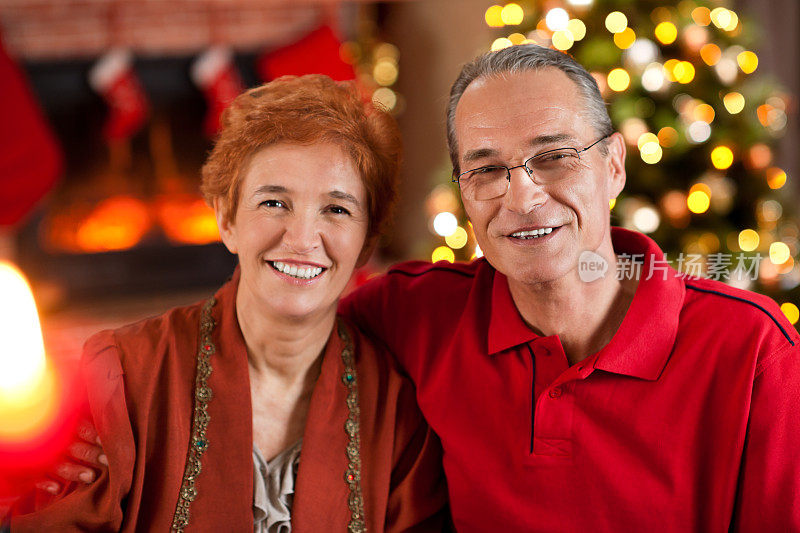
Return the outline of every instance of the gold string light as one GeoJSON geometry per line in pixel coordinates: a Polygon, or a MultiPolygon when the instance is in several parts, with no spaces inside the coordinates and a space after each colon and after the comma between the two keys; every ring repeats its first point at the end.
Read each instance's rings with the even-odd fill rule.
{"type": "Polygon", "coordinates": [[[793,325],[797,324],[800,319],[800,309],[794,304],[790,302],[785,302],[779,307],[784,314],[789,322],[793,325]]]}
{"type": "Polygon", "coordinates": [[[630,74],[623,68],[616,68],[608,73],[607,79],[608,87],[617,92],[621,92],[627,89],[630,84],[630,74]]]}
{"type": "Polygon", "coordinates": [[[502,27],[505,25],[503,21],[501,16],[503,9],[503,7],[499,5],[493,5],[487,9],[485,13],[485,20],[486,24],[490,27],[502,27]]]}
{"type": "Polygon", "coordinates": [[[656,39],[665,45],[671,45],[676,39],[678,34],[677,27],[672,22],[664,21],[657,25],[654,32],[656,39]]]}
{"type": "Polygon", "coordinates": [[[623,31],[627,28],[628,22],[627,18],[621,11],[615,11],[608,14],[605,20],[605,26],[609,32],[616,34],[623,31]]]}
{"type": "Polygon", "coordinates": [[[502,8],[500,15],[502,22],[506,25],[518,25],[522,23],[524,19],[524,12],[521,6],[515,3],[509,3],[502,8]]]}

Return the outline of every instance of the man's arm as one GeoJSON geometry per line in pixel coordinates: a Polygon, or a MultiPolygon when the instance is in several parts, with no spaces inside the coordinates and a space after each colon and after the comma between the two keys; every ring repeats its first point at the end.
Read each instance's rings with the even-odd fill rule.
{"type": "Polygon", "coordinates": [[[386,533],[417,531],[423,532],[443,531],[449,516],[449,509],[447,505],[447,489],[442,466],[442,449],[438,438],[428,426],[416,405],[414,389],[410,382],[405,379],[399,395],[396,408],[395,446],[392,457],[392,470],[385,526],[386,533]]]}
{"type": "Polygon", "coordinates": [[[367,283],[352,292],[340,301],[338,309],[339,313],[355,323],[358,327],[372,336],[384,342],[387,346],[391,346],[391,339],[388,338],[391,332],[390,322],[392,321],[392,314],[388,312],[387,304],[391,290],[389,275],[385,274],[372,279],[367,283]]]}
{"type": "MultiPolygon", "coordinates": [[[[421,278],[407,276],[392,271],[373,279],[340,301],[339,312],[354,323],[369,336],[379,341],[394,358],[403,372],[415,382],[420,378],[420,372],[424,359],[423,351],[430,347],[427,336],[434,325],[430,320],[424,320],[430,314],[425,292],[420,289],[421,278]]],[[[425,266],[429,264],[418,263],[425,266]]]]}
{"type": "Polygon", "coordinates": [[[796,343],[767,358],[759,364],[754,382],[750,413],[733,519],[733,531],[800,531],[800,346],[796,343]]]}

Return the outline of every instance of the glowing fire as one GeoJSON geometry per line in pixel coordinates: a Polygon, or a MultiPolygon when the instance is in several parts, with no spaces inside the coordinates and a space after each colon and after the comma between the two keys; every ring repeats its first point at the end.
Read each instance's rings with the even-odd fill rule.
{"type": "Polygon", "coordinates": [[[51,424],[57,414],[57,384],[52,370],[47,363],[37,310],[29,285],[22,273],[9,263],[0,261],[0,292],[3,296],[0,302],[0,336],[5,344],[0,351],[0,441],[18,441],[37,436],[51,424]]]}
{"type": "Polygon", "coordinates": [[[205,244],[218,241],[220,237],[214,212],[201,197],[191,194],[175,194],[162,197],[156,202],[156,209],[160,224],[166,236],[173,242],[189,244],[205,244]]]}
{"type": "Polygon", "coordinates": [[[142,201],[132,197],[124,196],[116,196],[107,199],[100,203],[87,219],[82,222],[77,232],[77,244],[82,251],[95,252],[128,249],[139,243],[151,226],[151,220],[147,205],[142,201]]]}
{"type": "Polygon", "coordinates": [[[94,253],[129,249],[139,244],[157,226],[172,243],[179,244],[200,245],[220,241],[215,213],[198,194],[178,193],[159,195],[149,202],[132,196],[122,195],[110,197],[92,207],[78,204],[53,215],[47,220],[44,235],[46,244],[58,250],[82,253],[94,253]]]}

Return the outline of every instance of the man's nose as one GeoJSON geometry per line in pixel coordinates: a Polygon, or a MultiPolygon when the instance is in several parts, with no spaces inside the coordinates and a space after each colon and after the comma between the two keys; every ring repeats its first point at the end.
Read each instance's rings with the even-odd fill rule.
{"type": "Polygon", "coordinates": [[[305,254],[315,249],[320,244],[321,240],[318,221],[313,216],[304,214],[295,214],[287,219],[283,240],[285,244],[293,251],[300,254],[305,254]]]}
{"type": "Polygon", "coordinates": [[[510,170],[510,181],[508,190],[504,198],[504,205],[508,210],[522,214],[527,214],[537,207],[544,204],[547,198],[547,194],[542,186],[534,182],[523,165],[510,170]]]}

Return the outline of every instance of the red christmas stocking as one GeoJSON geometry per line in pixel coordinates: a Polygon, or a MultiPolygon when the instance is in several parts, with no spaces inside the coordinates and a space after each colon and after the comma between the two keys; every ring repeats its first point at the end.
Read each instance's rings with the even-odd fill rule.
{"type": "Polygon", "coordinates": [[[208,105],[208,111],[205,117],[203,129],[206,136],[213,137],[219,131],[221,114],[229,103],[244,90],[244,84],[235,66],[231,50],[223,47],[215,47],[204,52],[192,65],[191,74],[193,81],[203,92],[208,105]]]}
{"type": "Polygon", "coordinates": [[[341,59],[339,51],[341,43],[329,26],[323,25],[295,43],[262,55],[258,60],[257,67],[259,75],[263,80],[268,81],[284,75],[301,75],[317,73],[327,75],[335,80],[348,80],[355,79],[355,73],[353,67],[341,59]]]}
{"type": "Polygon", "coordinates": [[[127,139],[133,136],[143,125],[147,118],[149,105],[146,95],[132,67],[132,57],[130,51],[119,49],[108,53],[99,60],[92,68],[89,74],[90,86],[103,97],[109,107],[109,115],[104,126],[104,136],[109,141],[127,139]]]}
{"type": "Polygon", "coordinates": [[[23,72],[7,54],[0,44],[0,122],[0,234],[4,226],[13,226],[30,213],[39,200],[52,188],[61,173],[63,164],[61,149],[26,80],[23,72]]]}

